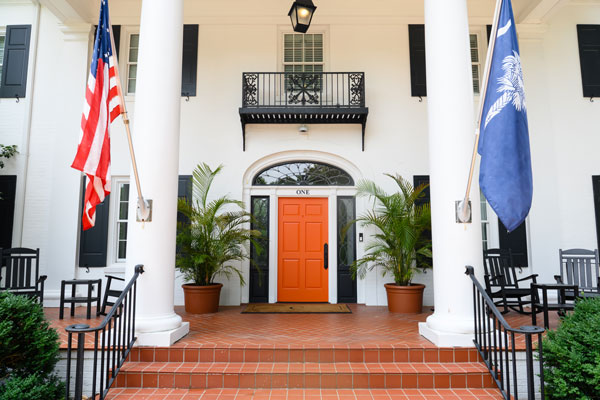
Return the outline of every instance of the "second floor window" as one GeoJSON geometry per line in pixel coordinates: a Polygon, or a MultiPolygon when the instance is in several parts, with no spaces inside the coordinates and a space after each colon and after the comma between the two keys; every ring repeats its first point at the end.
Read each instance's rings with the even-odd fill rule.
{"type": "Polygon", "coordinates": [[[472,67],[473,91],[477,96],[480,92],[480,84],[481,64],[479,52],[478,39],[478,34],[470,34],[470,47],[472,67]]]}
{"type": "Polygon", "coordinates": [[[323,34],[307,34],[285,33],[283,39],[284,45],[283,68],[283,72],[323,72],[324,64],[323,34]]]}
{"type": "Polygon", "coordinates": [[[129,35],[129,45],[127,61],[127,94],[135,94],[136,89],[137,67],[138,56],[139,42],[139,33],[134,33],[129,35]]]}

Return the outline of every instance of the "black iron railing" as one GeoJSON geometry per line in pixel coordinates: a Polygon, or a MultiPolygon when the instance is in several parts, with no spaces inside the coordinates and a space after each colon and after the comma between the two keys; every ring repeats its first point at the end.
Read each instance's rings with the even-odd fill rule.
{"type": "Polygon", "coordinates": [[[66,382],[66,399],[82,400],[83,396],[84,380],[86,380],[86,387],[90,388],[91,394],[89,398],[103,400],[114,382],[121,367],[127,358],[136,340],[135,333],[136,290],[138,276],[144,272],[142,265],[137,265],[133,276],[100,325],[93,328],[85,324],[67,326],[68,340],[66,382]],[[84,376],[85,366],[85,344],[87,333],[93,337],[93,349],[90,349],[92,361],[91,379],[84,376]],[[77,338],[77,344],[74,369],[72,359],[74,334],[77,338]],[[70,382],[73,368],[75,372],[75,379],[73,387],[70,382]]]}
{"type": "Polygon", "coordinates": [[[263,107],[271,107],[276,108],[285,107],[348,108],[357,107],[365,107],[365,77],[363,72],[305,72],[301,73],[293,72],[261,72],[257,73],[243,73],[242,98],[242,108],[263,107]]]}
{"type": "Polygon", "coordinates": [[[475,334],[474,343],[477,349],[503,396],[507,400],[518,400],[520,394],[522,399],[533,400],[537,398],[544,398],[542,333],[546,330],[536,326],[523,326],[517,329],[509,325],[474,275],[473,267],[467,266],[466,271],[473,283],[474,318],[475,322],[475,334]],[[525,360],[519,359],[517,349],[517,343],[522,341],[525,345],[525,360]],[[533,355],[537,352],[539,371],[534,371],[535,360],[533,355]],[[534,350],[533,338],[537,338],[537,349],[534,350]],[[539,380],[535,375],[539,373],[539,380]]]}

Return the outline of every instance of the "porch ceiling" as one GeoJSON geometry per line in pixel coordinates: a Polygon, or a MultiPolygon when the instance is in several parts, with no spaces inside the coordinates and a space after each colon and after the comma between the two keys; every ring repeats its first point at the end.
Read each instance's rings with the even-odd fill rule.
{"type": "MultiPolygon", "coordinates": [[[[292,1],[266,0],[250,2],[246,0],[184,0],[184,19],[213,18],[228,18],[231,23],[258,24],[270,22],[285,24],[289,22],[287,12],[292,1]]],[[[389,0],[369,1],[367,6],[363,0],[328,0],[317,2],[318,10],[312,23],[319,24],[320,19],[335,20],[348,23],[369,23],[374,18],[399,18],[411,20],[422,20],[424,11],[423,1],[405,0],[389,0]]],[[[86,22],[92,24],[96,22],[98,10],[98,1],[82,0],[40,0],[41,4],[47,7],[65,24],[86,22]]],[[[536,22],[542,19],[557,5],[567,3],[574,0],[513,0],[513,7],[518,22],[536,22]]],[[[111,18],[114,23],[138,25],[142,0],[120,0],[111,2],[111,18]]],[[[491,19],[494,10],[495,0],[468,0],[469,16],[478,20],[491,19]]]]}

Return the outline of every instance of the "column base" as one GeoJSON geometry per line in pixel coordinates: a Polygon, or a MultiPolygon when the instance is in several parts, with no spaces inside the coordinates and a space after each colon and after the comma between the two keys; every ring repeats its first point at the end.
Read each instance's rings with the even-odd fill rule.
{"type": "Polygon", "coordinates": [[[430,328],[426,322],[419,322],[419,334],[434,344],[438,347],[475,347],[473,342],[474,336],[472,333],[458,333],[441,331],[430,328]]]}
{"type": "Polygon", "coordinates": [[[149,346],[166,347],[170,346],[185,336],[189,333],[189,322],[183,322],[178,328],[157,332],[148,332],[144,333],[136,332],[137,337],[136,346],[149,346]]]}

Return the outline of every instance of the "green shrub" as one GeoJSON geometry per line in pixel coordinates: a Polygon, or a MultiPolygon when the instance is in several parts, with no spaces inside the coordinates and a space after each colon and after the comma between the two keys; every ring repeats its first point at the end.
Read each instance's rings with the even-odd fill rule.
{"type": "Polygon", "coordinates": [[[544,372],[544,378],[547,399],[582,400],[589,400],[600,399],[600,298],[594,299],[583,299],[578,302],[573,313],[565,317],[559,327],[554,331],[549,331],[543,342],[544,372]]]}
{"type": "Polygon", "coordinates": [[[63,399],[65,395],[65,391],[64,384],[55,376],[44,378],[37,374],[33,374],[26,377],[13,377],[6,381],[4,385],[0,387],[0,400],[54,400],[63,399]]]}
{"type": "Polygon", "coordinates": [[[57,397],[52,397],[52,393],[62,393],[63,385],[52,373],[59,358],[59,350],[58,333],[52,328],[46,320],[41,306],[36,301],[24,296],[17,296],[3,291],[0,295],[0,400],[11,399],[51,400],[57,397]]]}

